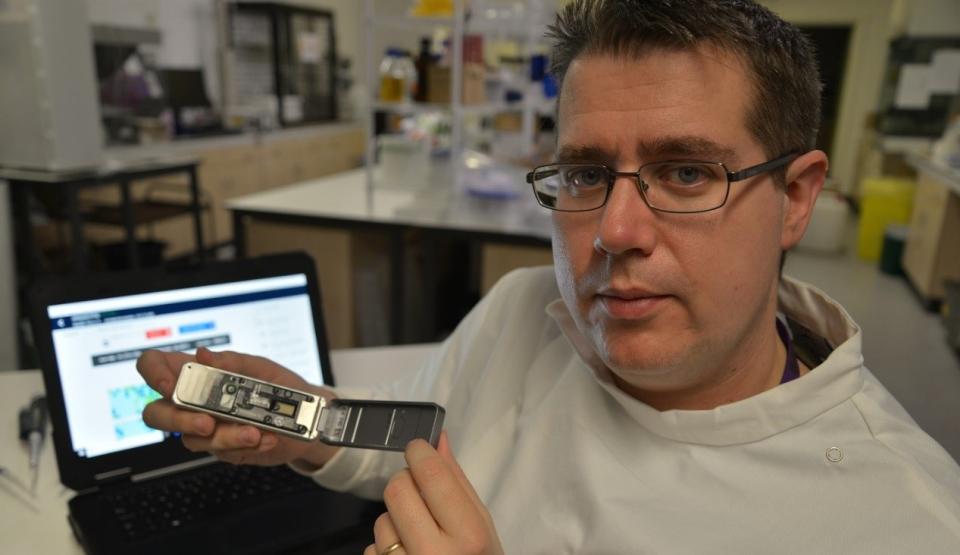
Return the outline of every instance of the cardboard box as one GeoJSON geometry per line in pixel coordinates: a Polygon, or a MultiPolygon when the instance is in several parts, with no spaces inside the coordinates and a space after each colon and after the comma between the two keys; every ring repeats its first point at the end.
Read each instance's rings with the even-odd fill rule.
{"type": "Polygon", "coordinates": [[[451,100],[451,68],[438,66],[429,66],[427,73],[427,88],[426,101],[430,103],[449,104],[451,100]]]}
{"type": "Polygon", "coordinates": [[[471,63],[464,66],[462,97],[462,103],[466,105],[481,104],[486,102],[485,86],[486,70],[482,64],[471,63]]]}
{"type": "MultiPolygon", "coordinates": [[[[482,64],[470,63],[463,66],[463,85],[461,97],[464,105],[480,104],[486,101],[485,89],[486,69],[482,64]]],[[[432,103],[449,104],[451,100],[451,67],[432,66],[428,68],[427,79],[427,87],[426,102],[432,103]]]]}

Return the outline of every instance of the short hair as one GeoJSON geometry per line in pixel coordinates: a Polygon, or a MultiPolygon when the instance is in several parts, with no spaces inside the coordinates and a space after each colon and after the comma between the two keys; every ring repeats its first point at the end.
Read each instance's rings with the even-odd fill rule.
{"type": "MultiPolygon", "coordinates": [[[[572,61],[582,55],[605,55],[638,57],[656,49],[685,50],[704,44],[738,55],[745,62],[755,86],[755,93],[746,115],[747,129],[762,146],[769,159],[794,151],[806,151],[815,148],[820,118],[821,83],[813,46],[800,30],[751,0],[574,0],[559,10],[554,24],[549,27],[547,35],[554,42],[551,55],[551,71],[562,93],[563,81],[572,61]]],[[[776,177],[782,182],[784,171],[776,177]]]]}

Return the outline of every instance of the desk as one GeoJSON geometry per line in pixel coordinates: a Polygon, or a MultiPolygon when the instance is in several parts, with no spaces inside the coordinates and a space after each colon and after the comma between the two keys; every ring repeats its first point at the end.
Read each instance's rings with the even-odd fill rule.
{"type": "MultiPolygon", "coordinates": [[[[125,228],[127,255],[132,267],[139,267],[139,257],[135,233],[137,214],[131,198],[130,186],[133,181],[170,174],[185,173],[189,176],[190,203],[189,208],[193,215],[193,220],[197,255],[202,261],[204,254],[204,247],[199,186],[197,176],[198,159],[190,157],[122,161],[115,161],[94,169],[79,171],[47,171],[0,168],[0,180],[6,180],[10,184],[12,211],[19,240],[25,247],[28,274],[37,275],[37,265],[33,244],[29,197],[32,192],[43,189],[64,192],[66,197],[65,212],[70,224],[72,239],[72,266],[75,272],[85,272],[88,268],[85,237],[83,231],[83,217],[79,203],[80,189],[116,183],[120,186],[122,200],[119,214],[113,218],[125,228]]],[[[169,206],[160,216],[173,212],[169,206]]]]}
{"type": "MultiPolygon", "coordinates": [[[[407,296],[407,272],[405,266],[405,241],[411,231],[428,241],[443,237],[457,237],[500,249],[484,250],[483,291],[502,274],[516,266],[553,263],[549,253],[551,228],[549,212],[537,205],[524,183],[518,184],[518,197],[513,200],[478,198],[457,192],[439,177],[422,184],[392,183],[382,175],[375,182],[391,184],[375,188],[372,199],[367,200],[365,171],[360,169],[230,200],[226,207],[233,212],[234,236],[239,256],[299,248],[311,252],[318,261],[318,275],[323,288],[323,302],[332,344],[336,346],[353,346],[352,335],[346,332],[354,326],[352,299],[355,278],[351,272],[351,232],[372,232],[380,234],[389,242],[389,292],[391,341],[404,342],[404,300],[407,296]]],[[[429,269],[433,256],[428,252],[421,290],[431,292],[435,289],[429,269]]]]}
{"type": "MultiPolygon", "coordinates": [[[[73,493],[60,484],[53,447],[48,437],[42,452],[36,498],[30,500],[33,509],[9,495],[10,488],[5,479],[0,479],[0,535],[3,553],[79,554],[84,552],[73,536],[67,521],[67,502],[73,493]]],[[[337,383],[345,387],[369,385],[384,379],[401,379],[414,374],[428,353],[437,347],[434,343],[410,346],[333,351],[331,361],[337,383]]],[[[30,478],[26,449],[17,438],[16,418],[18,409],[35,394],[43,392],[42,376],[38,370],[0,372],[0,464],[28,483],[30,478]]]]}
{"type": "Polygon", "coordinates": [[[942,165],[920,156],[908,155],[907,160],[919,172],[908,238],[905,245],[903,257],[904,270],[915,289],[928,306],[935,305],[944,298],[945,291],[944,284],[946,280],[960,281],[960,171],[942,165]]]}

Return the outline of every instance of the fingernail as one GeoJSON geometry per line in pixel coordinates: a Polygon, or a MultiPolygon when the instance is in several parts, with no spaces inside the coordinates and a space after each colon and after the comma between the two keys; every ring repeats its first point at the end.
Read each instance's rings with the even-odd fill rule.
{"type": "Polygon", "coordinates": [[[265,435],[261,440],[260,445],[260,449],[264,451],[271,449],[276,446],[277,442],[277,438],[271,435],[265,435]]]}
{"type": "Polygon", "coordinates": [[[405,451],[407,462],[412,463],[421,460],[431,455],[432,448],[425,440],[417,438],[411,441],[407,445],[405,451]]]}
{"type": "Polygon", "coordinates": [[[195,432],[200,435],[208,435],[211,431],[211,427],[210,419],[203,415],[197,415],[194,419],[195,432]]]}
{"type": "Polygon", "coordinates": [[[242,439],[245,443],[253,445],[257,443],[259,439],[259,432],[255,429],[249,428],[242,431],[242,439]]]}

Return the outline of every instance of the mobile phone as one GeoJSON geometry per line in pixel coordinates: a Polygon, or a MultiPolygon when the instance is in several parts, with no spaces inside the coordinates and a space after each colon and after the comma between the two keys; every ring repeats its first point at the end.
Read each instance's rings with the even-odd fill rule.
{"type": "Polygon", "coordinates": [[[318,395],[274,384],[193,362],[188,362],[182,367],[172,398],[178,406],[211,414],[215,417],[251,425],[305,441],[319,440],[332,445],[398,451],[402,451],[411,440],[421,438],[437,447],[445,413],[443,407],[433,403],[342,399],[328,400],[318,395]]]}

